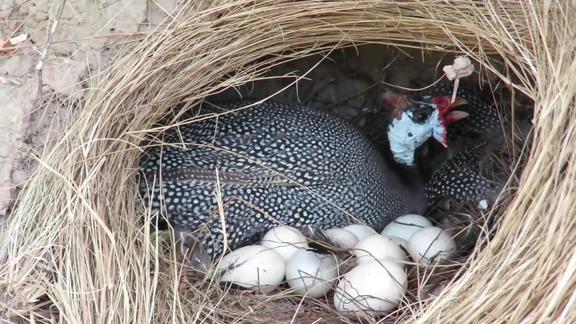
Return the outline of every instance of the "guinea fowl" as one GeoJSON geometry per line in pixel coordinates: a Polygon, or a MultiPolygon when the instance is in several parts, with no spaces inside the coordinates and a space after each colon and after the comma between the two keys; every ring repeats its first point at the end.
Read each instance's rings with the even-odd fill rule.
{"type": "MultiPolygon", "coordinates": [[[[436,184],[426,184],[415,166],[415,150],[431,138],[445,145],[448,124],[468,115],[453,108],[464,103],[463,98],[450,105],[446,97],[414,96],[386,93],[383,104],[392,110],[387,132],[390,144],[382,153],[364,133],[336,115],[298,106],[289,106],[271,102],[239,102],[223,104],[218,107],[209,104],[199,107],[201,114],[215,114],[210,118],[204,118],[167,132],[163,139],[168,144],[148,148],[141,163],[143,174],[140,184],[141,193],[152,200],[152,208],[165,216],[175,229],[185,232],[193,232],[207,256],[214,257],[224,252],[225,240],[231,250],[256,241],[263,232],[283,223],[298,228],[309,227],[323,229],[357,223],[363,223],[379,230],[397,217],[409,213],[423,213],[429,205],[426,193],[432,193],[435,198],[453,194],[453,188],[447,188],[453,175],[445,172],[436,177],[436,184]]],[[[207,258],[196,257],[201,266],[206,266],[207,258]]],[[[479,193],[486,188],[472,188],[479,193]]]]}

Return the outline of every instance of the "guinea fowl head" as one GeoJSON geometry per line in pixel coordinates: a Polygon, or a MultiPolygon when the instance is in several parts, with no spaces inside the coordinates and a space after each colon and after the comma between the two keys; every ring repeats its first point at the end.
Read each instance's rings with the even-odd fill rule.
{"type": "Polygon", "coordinates": [[[388,127],[388,136],[389,144],[394,160],[403,165],[410,167],[414,165],[416,149],[422,145],[431,138],[433,138],[446,147],[448,145],[447,140],[447,127],[452,123],[468,116],[466,112],[455,110],[456,107],[467,103],[464,99],[457,97],[453,103],[450,97],[444,96],[435,97],[431,96],[412,96],[390,92],[384,94],[384,103],[391,111],[391,117],[388,127]]]}

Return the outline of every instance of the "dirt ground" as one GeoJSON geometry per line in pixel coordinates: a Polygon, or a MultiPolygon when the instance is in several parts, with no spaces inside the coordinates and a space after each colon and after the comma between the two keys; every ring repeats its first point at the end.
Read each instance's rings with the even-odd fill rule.
{"type": "Polygon", "coordinates": [[[0,0],[0,46],[7,39],[20,40],[15,50],[0,51],[0,98],[2,110],[0,117],[0,215],[6,214],[21,185],[25,182],[36,165],[35,157],[39,156],[49,130],[54,124],[54,116],[58,114],[56,105],[44,105],[45,100],[55,95],[74,98],[83,94],[79,82],[97,74],[108,66],[120,45],[157,26],[177,5],[176,0],[0,0]],[[50,32],[56,20],[57,24],[54,33],[50,32]]]}

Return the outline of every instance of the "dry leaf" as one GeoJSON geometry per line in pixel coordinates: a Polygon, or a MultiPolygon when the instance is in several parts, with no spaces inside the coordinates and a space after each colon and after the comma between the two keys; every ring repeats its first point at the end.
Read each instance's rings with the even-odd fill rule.
{"type": "Polygon", "coordinates": [[[14,37],[10,38],[9,41],[11,44],[16,45],[25,41],[28,39],[28,34],[24,33],[14,37]]]}
{"type": "Polygon", "coordinates": [[[12,43],[9,39],[6,39],[0,38],[0,56],[11,56],[15,53],[15,49],[13,44],[12,43]]]}

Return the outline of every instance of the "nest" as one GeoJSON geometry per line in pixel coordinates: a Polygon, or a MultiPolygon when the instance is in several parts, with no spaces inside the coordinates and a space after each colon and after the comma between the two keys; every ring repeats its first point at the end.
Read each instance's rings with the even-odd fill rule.
{"type": "MultiPolygon", "coordinates": [[[[409,1],[396,3],[377,1],[205,1],[186,3],[170,21],[135,44],[129,45],[112,68],[95,78],[84,100],[73,103],[72,116],[40,158],[38,169],[22,191],[12,215],[2,231],[0,257],[0,310],[8,319],[50,322],[55,321],[84,323],[107,322],[265,322],[286,321],[311,322],[317,319],[351,321],[331,311],[323,301],[294,302],[279,295],[261,296],[228,293],[209,280],[198,285],[183,281],[182,271],[173,252],[173,238],[149,229],[145,203],[137,198],[137,169],[141,144],[147,134],[159,131],[154,122],[166,117],[177,104],[194,105],[208,97],[259,79],[269,68],[299,58],[363,44],[381,44],[401,49],[466,54],[481,67],[480,78],[495,80],[534,100],[533,141],[516,186],[507,187],[516,194],[503,205],[491,233],[481,236],[478,246],[453,278],[436,298],[417,301],[392,320],[458,322],[464,319],[475,322],[575,322],[576,255],[574,251],[576,220],[571,214],[576,201],[575,138],[576,52],[576,9],[570,1],[445,1],[409,1]]],[[[515,171],[520,165],[505,166],[515,171]]]]}

